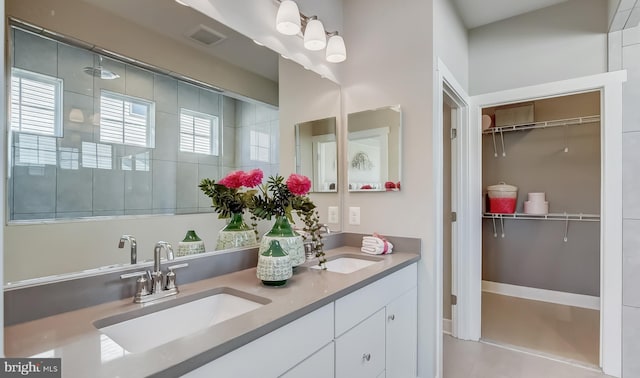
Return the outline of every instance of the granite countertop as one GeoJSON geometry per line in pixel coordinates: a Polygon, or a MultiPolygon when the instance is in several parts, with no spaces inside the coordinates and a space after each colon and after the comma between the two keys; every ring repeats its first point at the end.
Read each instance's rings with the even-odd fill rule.
{"type": "MultiPolygon", "coordinates": [[[[344,274],[298,266],[285,287],[277,288],[263,286],[257,278],[255,267],[179,286],[178,299],[218,288],[227,288],[267,299],[269,303],[257,309],[147,351],[136,353],[129,353],[94,327],[93,323],[98,320],[140,309],[143,305],[133,303],[131,298],[102,304],[19,324],[4,328],[6,357],[61,357],[63,377],[144,377],[148,376],[171,377],[186,373],[333,301],[341,297],[419,260],[419,251],[395,251],[392,255],[380,256],[382,261],[349,274],[344,274]]],[[[346,253],[364,255],[357,247],[340,247],[326,251],[328,258],[346,253]]]]}

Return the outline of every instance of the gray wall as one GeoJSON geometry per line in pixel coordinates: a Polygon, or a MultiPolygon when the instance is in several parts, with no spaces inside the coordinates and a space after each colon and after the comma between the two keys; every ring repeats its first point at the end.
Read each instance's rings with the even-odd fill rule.
{"type": "Polygon", "coordinates": [[[640,145],[640,109],[637,105],[640,101],[640,27],[610,34],[610,70],[627,69],[628,79],[623,86],[623,185],[622,189],[623,207],[623,294],[622,325],[623,329],[622,360],[623,378],[640,377],[640,342],[640,271],[640,195],[640,145]]]}
{"type": "MultiPolygon", "coordinates": [[[[501,156],[501,144],[498,136],[498,158],[494,157],[494,149],[491,135],[483,135],[483,188],[504,181],[518,187],[517,212],[523,212],[523,204],[529,192],[546,192],[550,213],[577,213],[600,214],[600,123],[505,133],[506,158],[501,156]],[[563,152],[565,146],[569,148],[568,152],[563,152]]],[[[572,293],[599,296],[599,277],[600,259],[599,222],[569,222],[568,242],[564,242],[564,221],[505,220],[505,238],[501,237],[502,229],[497,221],[497,237],[494,237],[493,221],[487,218],[483,222],[483,280],[572,293]]],[[[598,92],[534,101],[536,121],[567,118],[599,114],[600,97],[598,92]]],[[[490,114],[494,109],[486,109],[490,114]]]]}
{"type": "Polygon", "coordinates": [[[607,71],[607,10],[605,1],[597,0],[571,0],[561,4],[470,30],[469,35],[469,93],[472,95],[583,76],[607,71]]]}

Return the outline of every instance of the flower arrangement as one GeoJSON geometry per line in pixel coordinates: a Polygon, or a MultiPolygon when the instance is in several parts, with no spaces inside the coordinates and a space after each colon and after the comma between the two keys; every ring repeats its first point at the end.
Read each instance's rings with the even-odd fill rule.
{"type": "Polygon", "coordinates": [[[275,216],[283,216],[293,223],[292,212],[294,211],[301,219],[305,225],[304,230],[309,236],[303,235],[304,238],[310,237],[320,264],[323,268],[326,262],[320,230],[319,216],[315,205],[307,195],[311,187],[311,182],[308,177],[297,174],[291,174],[286,181],[282,175],[270,176],[266,184],[259,186],[260,192],[255,195],[249,210],[255,217],[268,220],[275,216]]]}
{"type": "Polygon", "coordinates": [[[252,207],[254,197],[258,189],[251,189],[261,184],[263,177],[263,172],[259,169],[254,169],[246,172],[242,171],[235,171],[230,173],[222,179],[217,182],[213,180],[206,178],[201,181],[199,187],[206,195],[212,199],[214,210],[219,214],[219,218],[228,218],[235,213],[243,213],[245,209],[252,207]]]}

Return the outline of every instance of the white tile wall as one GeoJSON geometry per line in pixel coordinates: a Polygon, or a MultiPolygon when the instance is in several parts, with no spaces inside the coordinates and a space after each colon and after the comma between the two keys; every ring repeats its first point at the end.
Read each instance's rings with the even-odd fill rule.
{"type": "Polygon", "coordinates": [[[51,40],[45,39],[27,32],[15,30],[14,55],[14,63],[16,67],[27,70],[51,76],[57,76],[57,43],[51,40]]]}
{"type": "Polygon", "coordinates": [[[631,378],[640,376],[640,353],[640,330],[640,308],[627,306],[623,306],[622,317],[623,334],[622,337],[623,341],[622,356],[622,378],[631,378]]]}
{"type": "Polygon", "coordinates": [[[640,44],[627,46],[622,49],[623,54],[622,57],[623,69],[627,69],[628,80],[623,85],[623,131],[640,131],[640,108],[637,104],[640,97],[640,44]]]}
{"type": "Polygon", "coordinates": [[[625,132],[623,140],[623,149],[622,153],[623,157],[622,163],[623,173],[623,186],[622,190],[623,202],[623,217],[626,219],[640,219],[640,175],[637,173],[640,172],[640,132],[625,132]]]}
{"type": "MultiPolygon", "coordinates": [[[[640,221],[640,164],[640,112],[637,105],[640,99],[640,27],[624,30],[622,38],[622,64],[628,75],[628,81],[623,84],[623,147],[622,155],[623,177],[622,197],[623,196],[623,270],[622,349],[622,378],[640,377],[640,342],[640,276],[640,221]]],[[[615,51],[619,49],[617,45],[609,47],[615,51]]],[[[613,43],[621,43],[614,40],[613,43]]]]}

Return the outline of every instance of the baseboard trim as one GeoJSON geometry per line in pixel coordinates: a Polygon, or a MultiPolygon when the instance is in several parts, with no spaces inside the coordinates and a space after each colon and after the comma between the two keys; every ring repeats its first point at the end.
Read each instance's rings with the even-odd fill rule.
{"type": "Polygon", "coordinates": [[[514,285],[482,280],[482,291],[521,298],[547,302],[595,310],[600,310],[600,297],[570,293],[514,285]]]}
{"type": "Polygon", "coordinates": [[[442,325],[443,333],[450,335],[451,335],[452,331],[452,320],[450,319],[443,318],[442,321],[443,322],[442,325]]]}

